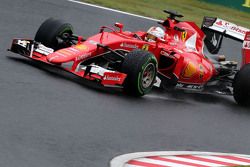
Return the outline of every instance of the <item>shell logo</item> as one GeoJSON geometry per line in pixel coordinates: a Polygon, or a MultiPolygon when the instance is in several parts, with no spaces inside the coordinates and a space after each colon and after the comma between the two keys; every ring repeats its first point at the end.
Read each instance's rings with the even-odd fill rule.
{"type": "Polygon", "coordinates": [[[88,48],[88,46],[81,44],[80,45],[76,45],[75,48],[80,50],[83,51],[87,50],[88,48]]]}
{"type": "Polygon", "coordinates": [[[197,68],[194,63],[190,62],[189,62],[186,67],[183,71],[182,76],[185,78],[190,78],[197,72],[197,68]]]}

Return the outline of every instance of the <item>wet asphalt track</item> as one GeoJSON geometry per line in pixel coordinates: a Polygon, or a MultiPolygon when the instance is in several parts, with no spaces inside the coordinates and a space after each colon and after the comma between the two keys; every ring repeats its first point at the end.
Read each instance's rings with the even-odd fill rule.
{"type": "MultiPolygon", "coordinates": [[[[77,33],[91,35],[98,31],[98,26],[111,24],[117,21],[123,22],[128,30],[146,29],[155,22],[80,5],[65,1],[55,0],[51,1],[47,0],[1,0],[0,11],[0,35],[1,39],[0,54],[0,167],[9,167],[107,167],[110,159],[115,156],[120,154],[139,151],[176,150],[212,151],[221,152],[229,152],[250,154],[250,109],[241,108],[236,105],[231,97],[223,97],[212,95],[184,94],[180,93],[174,94],[155,90],[150,94],[142,98],[132,98],[117,92],[103,90],[90,83],[86,83],[75,77],[61,71],[23,58],[6,51],[13,37],[33,37],[39,24],[49,17],[54,17],[69,20],[74,26],[77,33]]],[[[229,47],[236,53],[234,47],[229,47]]]]}

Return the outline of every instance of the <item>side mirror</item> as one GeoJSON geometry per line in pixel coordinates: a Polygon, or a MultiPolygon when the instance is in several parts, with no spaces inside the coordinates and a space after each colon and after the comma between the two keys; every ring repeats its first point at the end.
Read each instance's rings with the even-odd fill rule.
{"type": "Polygon", "coordinates": [[[115,24],[116,28],[117,26],[120,30],[121,33],[123,30],[124,25],[121,23],[116,22],[115,24]]]}

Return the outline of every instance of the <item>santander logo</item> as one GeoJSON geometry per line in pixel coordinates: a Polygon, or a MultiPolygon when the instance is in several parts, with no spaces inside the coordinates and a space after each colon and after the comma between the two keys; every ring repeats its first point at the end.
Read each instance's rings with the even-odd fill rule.
{"type": "Polygon", "coordinates": [[[222,24],[223,26],[222,21],[218,21],[220,22],[216,22],[217,25],[222,26],[222,24]]]}
{"type": "Polygon", "coordinates": [[[116,76],[110,76],[106,75],[106,77],[105,75],[103,79],[105,80],[116,81],[120,81],[122,79],[120,77],[116,76]]]}
{"type": "Polygon", "coordinates": [[[228,30],[233,31],[237,33],[244,34],[242,35],[246,34],[247,30],[246,28],[239,26],[236,25],[226,21],[222,20],[218,20],[215,24],[220,27],[222,27],[228,30]]]}

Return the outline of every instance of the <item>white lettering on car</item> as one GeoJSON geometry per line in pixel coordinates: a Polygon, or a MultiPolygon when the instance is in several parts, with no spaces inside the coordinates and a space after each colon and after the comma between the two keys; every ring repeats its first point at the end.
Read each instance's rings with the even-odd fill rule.
{"type": "Polygon", "coordinates": [[[122,47],[135,49],[140,48],[138,46],[134,44],[123,43],[122,42],[120,46],[122,47]]]}
{"type": "Polygon", "coordinates": [[[91,56],[91,53],[87,53],[89,54],[84,54],[76,57],[76,61],[80,61],[85,59],[90,56],[91,56]]]}
{"type": "Polygon", "coordinates": [[[109,76],[105,75],[103,79],[105,80],[116,81],[120,81],[122,79],[120,77],[116,76],[109,76]]]}

